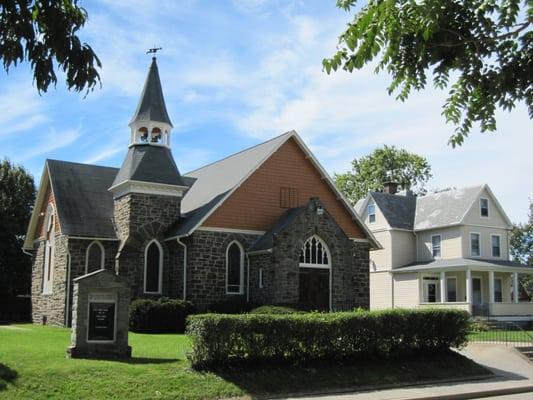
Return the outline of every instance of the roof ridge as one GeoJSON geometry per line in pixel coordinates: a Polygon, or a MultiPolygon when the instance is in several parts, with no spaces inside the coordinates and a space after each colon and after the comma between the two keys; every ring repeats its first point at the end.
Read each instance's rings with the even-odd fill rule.
{"type": "Polygon", "coordinates": [[[273,141],[280,138],[285,135],[292,136],[295,132],[294,130],[290,130],[272,138],[265,141],[231,154],[222,158],[209,163],[183,174],[185,176],[220,162],[250,150],[273,141]]]}
{"type": "Polygon", "coordinates": [[[68,164],[72,164],[85,166],[92,167],[103,168],[119,170],[119,168],[115,167],[99,165],[86,163],[82,163],[78,162],[61,160],[53,159],[46,159],[45,162],[46,163],[50,162],[68,164]]]}

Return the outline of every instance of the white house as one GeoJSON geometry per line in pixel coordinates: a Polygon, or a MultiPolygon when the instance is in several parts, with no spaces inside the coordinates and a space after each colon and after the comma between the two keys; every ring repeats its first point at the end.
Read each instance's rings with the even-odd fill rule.
{"type": "Polygon", "coordinates": [[[493,319],[533,319],[533,303],[520,300],[519,274],[533,274],[533,268],[509,261],[509,241],[512,224],[488,185],[449,190],[418,197],[411,193],[397,193],[397,184],[387,183],[383,192],[372,192],[357,203],[356,210],[384,248],[370,252],[370,304],[372,309],[401,307],[408,308],[434,306],[454,307],[467,310],[474,315],[489,316],[493,319]]]}

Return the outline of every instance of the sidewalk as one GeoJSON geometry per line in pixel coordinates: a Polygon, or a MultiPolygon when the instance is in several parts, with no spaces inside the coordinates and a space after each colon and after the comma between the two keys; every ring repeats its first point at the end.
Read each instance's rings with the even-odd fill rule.
{"type": "Polygon", "coordinates": [[[442,400],[463,399],[471,399],[493,395],[499,395],[528,392],[533,392],[533,365],[522,357],[514,348],[501,345],[483,344],[471,344],[465,349],[461,351],[462,354],[485,366],[494,372],[496,377],[477,381],[461,382],[385,390],[321,396],[312,396],[298,399],[310,399],[317,400],[317,398],[332,400],[409,400],[438,399],[442,400]]]}

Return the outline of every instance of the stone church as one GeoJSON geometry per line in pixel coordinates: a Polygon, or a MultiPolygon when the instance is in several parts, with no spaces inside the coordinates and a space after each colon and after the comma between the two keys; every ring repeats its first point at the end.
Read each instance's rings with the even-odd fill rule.
{"type": "Polygon", "coordinates": [[[344,310],[369,306],[369,250],[380,246],[298,134],[291,131],[185,174],[180,174],[171,152],[172,124],[165,105],[156,59],[153,58],[137,109],[130,123],[130,143],[121,169],[55,160],[46,160],[33,213],[27,232],[24,249],[32,254],[32,316],[34,322],[70,327],[73,279],[102,268],[109,269],[129,280],[134,298],[156,298],[162,296],[190,300],[201,310],[208,310],[213,304],[233,300],[258,304],[295,304],[313,309],[344,310]]]}

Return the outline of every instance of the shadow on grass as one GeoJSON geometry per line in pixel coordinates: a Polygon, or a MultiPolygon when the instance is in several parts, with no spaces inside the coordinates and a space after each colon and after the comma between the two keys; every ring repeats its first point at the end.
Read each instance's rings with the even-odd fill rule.
{"type": "Polygon", "coordinates": [[[133,358],[125,359],[117,359],[112,361],[114,361],[131,364],[164,364],[177,362],[182,360],[174,358],[156,358],[136,357],[131,357],[133,358]]]}
{"type": "Polygon", "coordinates": [[[14,370],[7,366],[7,365],[0,363],[0,391],[6,389],[8,383],[10,383],[17,379],[18,375],[18,373],[14,370]]]}
{"type": "Polygon", "coordinates": [[[381,359],[377,358],[346,362],[337,361],[316,363],[303,366],[277,365],[259,365],[211,371],[213,373],[234,384],[255,398],[261,398],[273,396],[304,395],[341,391],[371,390],[378,387],[395,387],[411,385],[432,381],[477,378],[481,376],[488,377],[492,374],[489,370],[475,363],[471,360],[453,351],[443,353],[419,355],[410,357],[381,359]]]}

